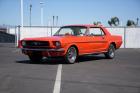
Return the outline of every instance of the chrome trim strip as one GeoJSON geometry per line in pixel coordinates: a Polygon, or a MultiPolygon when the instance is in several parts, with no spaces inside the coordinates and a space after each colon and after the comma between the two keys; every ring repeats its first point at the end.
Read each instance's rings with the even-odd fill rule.
{"type": "Polygon", "coordinates": [[[20,48],[24,51],[28,50],[35,51],[55,51],[60,52],[65,50],[63,48],[57,49],[34,49],[24,48],[20,48]]]}
{"type": "Polygon", "coordinates": [[[98,52],[88,53],[84,53],[80,55],[89,55],[100,54],[107,52],[108,51],[100,51],[102,52],[98,52]]]}

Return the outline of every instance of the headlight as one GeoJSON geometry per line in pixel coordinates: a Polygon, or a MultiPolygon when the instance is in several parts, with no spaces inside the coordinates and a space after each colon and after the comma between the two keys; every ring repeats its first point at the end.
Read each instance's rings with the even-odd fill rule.
{"type": "Polygon", "coordinates": [[[24,41],[22,41],[22,46],[25,46],[26,44],[26,42],[24,41]]]}
{"type": "Polygon", "coordinates": [[[60,42],[56,42],[56,46],[61,46],[61,43],[60,42]]]}
{"type": "Polygon", "coordinates": [[[55,41],[53,42],[54,46],[59,47],[61,46],[61,43],[59,41],[55,41]]]}

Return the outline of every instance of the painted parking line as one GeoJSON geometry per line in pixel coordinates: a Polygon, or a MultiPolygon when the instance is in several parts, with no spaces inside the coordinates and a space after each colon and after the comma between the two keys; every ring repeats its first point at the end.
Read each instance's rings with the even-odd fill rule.
{"type": "Polygon", "coordinates": [[[56,78],[55,82],[54,87],[53,93],[60,93],[61,83],[61,78],[62,68],[62,64],[59,64],[58,66],[56,78]]]}

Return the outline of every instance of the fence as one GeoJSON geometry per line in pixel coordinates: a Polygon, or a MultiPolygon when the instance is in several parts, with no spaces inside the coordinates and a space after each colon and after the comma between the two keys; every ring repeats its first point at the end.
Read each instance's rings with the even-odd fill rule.
{"type": "MultiPolygon", "coordinates": [[[[123,43],[121,47],[122,48],[140,48],[140,27],[106,27],[110,32],[113,35],[118,35],[122,36],[123,42],[123,43]]],[[[45,37],[52,36],[59,28],[60,27],[55,27],[43,26],[45,27],[36,26],[28,27],[30,26],[26,26],[22,28],[22,31],[20,27],[16,27],[14,31],[13,29],[14,32],[15,30],[16,38],[16,46],[19,39],[20,40],[24,38],[35,37],[45,37]]],[[[13,31],[11,30],[8,31],[11,32],[13,31]]]]}
{"type": "Polygon", "coordinates": [[[140,48],[140,27],[110,27],[106,28],[109,29],[109,30],[112,35],[118,35],[122,36],[123,42],[122,46],[120,47],[125,48],[140,48]]]}
{"type": "Polygon", "coordinates": [[[16,29],[15,31],[15,26],[8,27],[0,26],[0,43],[14,43],[15,41],[15,35],[16,29]],[[10,31],[10,32],[9,33],[9,31],[10,31]]]}

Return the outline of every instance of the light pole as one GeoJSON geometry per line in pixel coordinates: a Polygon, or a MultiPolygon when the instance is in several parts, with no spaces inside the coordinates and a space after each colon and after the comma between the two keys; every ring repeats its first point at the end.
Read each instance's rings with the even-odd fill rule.
{"type": "Polygon", "coordinates": [[[55,16],[53,16],[53,28],[54,26],[55,16]]]}
{"type": "Polygon", "coordinates": [[[32,8],[32,4],[30,4],[30,28],[31,26],[31,18],[32,8]]]}
{"type": "Polygon", "coordinates": [[[139,18],[135,19],[137,20],[137,27],[139,24],[139,18]]]}
{"type": "Polygon", "coordinates": [[[58,26],[58,16],[56,16],[56,26],[58,26]]]}
{"type": "Polygon", "coordinates": [[[23,0],[21,0],[21,28],[23,28],[23,0]]]}
{"type": "Polygon", "coordinates": [[[40,14],[41,12],[40,16],[41,14],[41,26],[43,26],[44,25],[43,20],[43,13],[44,15],[43,11],[44,12],[43,8],[44,2],[40,2],[41,10],[40,14]]]}
{"type": "Polygon", "coordinates": [[[52,23],[53,27],[58,25],[58,16],[53,16],[53,25],[52,23]]]}

